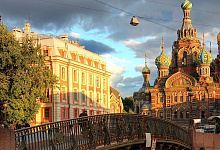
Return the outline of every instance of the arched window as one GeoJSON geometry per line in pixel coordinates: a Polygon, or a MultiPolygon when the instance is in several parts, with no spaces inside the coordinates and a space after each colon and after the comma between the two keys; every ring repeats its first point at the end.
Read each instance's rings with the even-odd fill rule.
{"type": "Polygon", "coordinates": [[[139,114],[140,113],[139,110],[139,106],[136,106],[136,113],[139,114]]]}
{"type": "Polygon", "coordinates": [[[111,107],[111,113],[115,113],[115,106],[113,104],[111,107]]]}
{"type": "Polygon", "coordinates": [[[177,119],[177,111],[175,111],[174,114],[174,118],[177,119]]]}
{"type": "Polygon", "coordinates": [[[93,103],[93,92],[91,90],[89,93],[90,103],[93,103]]]}
{"type": "Polygon", "coordinates": [[[182,64],[185,65],[187,65],[187,52],[184,52],[183,55],[183,60],[182,64]]]}
{"type": "Polygon", "coordinates": [[[174,58],[175,62],[175,67],[179,66],[178,65],[178,54],[176,52],[174,55],[175,60],[174,58]]]}

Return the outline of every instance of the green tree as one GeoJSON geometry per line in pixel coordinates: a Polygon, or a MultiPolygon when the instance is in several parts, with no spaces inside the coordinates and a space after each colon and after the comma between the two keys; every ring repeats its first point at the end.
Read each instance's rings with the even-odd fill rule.
{"type": "Polygon", "coordinates": [[[40,51],[40,45],[35,44],[32,38],[28,37],[24,38],[21,44],[16,41],[13,34],[11,33],[3,23],[1,23],[0,28],[0,101],[7,104],[7,121],[21,122],[28,121],[35,118],[36,112],[37,114],[40,107],[40,103],[36,100],[39,98],[44,101],[47,101],[45,90],[51,88],[56,85],[57,81],[57,77],[53,75],[51,71],[45,69],[44,58],[40,51]]]}
{"type": "Polygon", "coordinates": [[[124,97],[126,98],[122,99],[124,108],[125,111],[129,113],[133,111],[134,110],[133,106],[133,102],[134,100],[132,96],[128,97],[124,97]]]}

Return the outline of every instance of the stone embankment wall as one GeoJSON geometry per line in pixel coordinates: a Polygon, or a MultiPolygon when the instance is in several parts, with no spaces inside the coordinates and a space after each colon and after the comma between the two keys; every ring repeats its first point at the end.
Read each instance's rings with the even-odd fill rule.
{"type": "Polygon", "coordinates": [[[15,150],[15,135],[13,129],[0,128],[0,150],[15,150]]]}
{"type": "Polygon", "coordinates": [[[205,150],[220,150],[220,134],[207,133],[203,133],[192,131],[192,138],[194,150],[200,150],[201,147],[205,148],[205,150]]]}

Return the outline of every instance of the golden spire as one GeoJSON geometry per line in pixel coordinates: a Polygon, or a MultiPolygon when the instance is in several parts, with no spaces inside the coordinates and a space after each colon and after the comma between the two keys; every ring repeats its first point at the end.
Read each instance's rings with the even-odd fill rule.
{"type": "Polygon", "coordinates": [[[203,34],[203,50],[205,46],[204,37],[204,32],[203,34]]]}
{"type": "Polygon", "coordinates": [[[164,53],[164,38],[162,36],[162,44],[161,49],[162,47],[162,53],[164,53]]]}
{"type": "Polygon", "coordinates": [[[145,65],[147,65],[147,55],[145,53],[145,65]]]}
{"type": "Polygon", "coordinates": [[[210,44],[210,54],[212,54],[211,45],[211,41],[210,44]]]}

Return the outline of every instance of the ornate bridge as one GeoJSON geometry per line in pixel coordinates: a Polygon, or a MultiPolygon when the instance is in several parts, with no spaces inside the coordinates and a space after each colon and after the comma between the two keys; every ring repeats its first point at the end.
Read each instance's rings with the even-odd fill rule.
{"type": "Polygon", "coordinates": [[[142,144],[144,148],[145,138],[145,133],[151,133],[152,137],[157,138],[157,148],[166,149],[177,149],[186,150],[191,149],[191,145],[188,130],[176,124],[169,121],[158,118],[148,116],[144,115],[124,114],[103,114],[105,115],[100,115],[85,117],[50,123],[32,127],[23,129],[15,130],[16,149],[21,150],[53,150],[74,149],[78,150],[91,149],[128,149],[138,145],[139,150],[142,144]]]}

